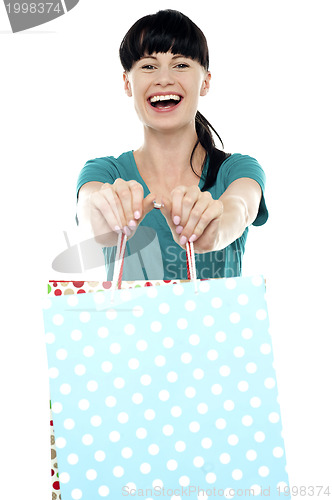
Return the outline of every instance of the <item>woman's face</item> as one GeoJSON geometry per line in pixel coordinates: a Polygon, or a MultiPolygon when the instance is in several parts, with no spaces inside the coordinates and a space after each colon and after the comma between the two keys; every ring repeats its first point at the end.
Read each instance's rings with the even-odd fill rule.
{"type": "Polygon", "coordinates": [[[130,71],[124,73],[125,90],[128,96],[133,96],[135,108],[139,118],[144,125],[159,131],[165,131],[175,130],[187,126],[193,126],[198,104],[199,96],[203,96],[208,92],[211,75],[197,62],[185,56],[168,53],[154,53],[142,58],[135,63],[130,71]]]}

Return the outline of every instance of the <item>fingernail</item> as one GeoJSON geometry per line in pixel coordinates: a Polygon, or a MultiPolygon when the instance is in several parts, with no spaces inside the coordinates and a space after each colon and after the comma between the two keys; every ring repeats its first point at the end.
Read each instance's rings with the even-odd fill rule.
{"type": "Polygon", "coordinates": [[[134,220],[130,220],[128,224],[129,228],[134,228],[138,225],[137,224],[134,220]]]}
{"type": "Polygon", "coordinates": [[[173,221],[175,225],[178,225],[180,222],[180,217],[178,216],[174,216],[173,221]]]}
{"type": "Polygon", "coordinates": [[[180,239],[180,244],[183,245],[187,242],[187,238],[184,236],[183,235],[180,239]]]}
{"type": "Polygon", "coordinates": [[[126,236],[130,236],[131,234],[131,232],[128,226],[125,226],[123,229],[124,232],[126,236]]]}
{"type": "Polygon", "coordinates": [[[140,211],[136,210],[134,213],[134,216],[136,220],[139,219],[141,214],[140,215],[140,211]]]}
{"type": "Polygon", "coordinates": [[[183,227],[181,226],[177,226],[176,228],[176,232],[177,234],[181,234],[181,233],[183,229],[183,227]]]}
{"type": "Polygon", "coordinates": [[[193,242],[197,239],[197,235],[193,234],[189,239],[189,242],[193,242]]]}

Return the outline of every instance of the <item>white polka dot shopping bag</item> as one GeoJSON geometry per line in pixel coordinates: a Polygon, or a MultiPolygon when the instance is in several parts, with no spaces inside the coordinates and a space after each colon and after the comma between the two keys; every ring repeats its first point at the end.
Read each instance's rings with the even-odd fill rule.
{"type": "Polygon", "coordinates": [[[104,291],[48,298],[45,304],[44,315],[55,438],[57,450],[62,500],[80,499],[87,500],[133,498],[200,499],[268,496],[273,499],[283,497],[283,489],[288,483],[281,420],[265,296],[265,283],[261,277],[249,278],[215,279],[193,282],[118,290],[114,293],[104,291]]]}

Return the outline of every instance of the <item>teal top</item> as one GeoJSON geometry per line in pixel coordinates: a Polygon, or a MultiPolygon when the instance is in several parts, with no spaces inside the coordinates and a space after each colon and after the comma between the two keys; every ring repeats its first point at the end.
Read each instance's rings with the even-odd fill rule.
{"type": "MultiPolygon", "coordinates": [[[[123,272],[123,280],[167,280],[187,278],[186,251],[173,240],[171,231],[162,213],[157,208],[148,213],[140,224],[134,236],[127,242],[123,272]]],[[[229,156],[222,164],[219,170],[215,184],[208,190],[214,199],[218,199],[232,182],[243,177],[251,178],[258,182],[262,190],[262,197],[258,213],[253,225],[258,226],[264,224],[268,218],[264,195],[265,185],[265,174],[257,160],[249,156],[236,153],[229,156]]],[[[118,177],[127,180],[136,180],[144,187],[144,198],[149,194],[149,190],[139,172],[134,158],[133,151],[129,151],[122,154],[117,158],[110,156],[98,158],[87,161],[80,173],[77,184],[77,195],[83,184],[93,181],[113,183],[118,177]]],[[[199,254],[195,254],[197,277],[202,279],[211,278],[234,277],[241,275],[242,262],[248,231],[247,227],[242,235],[223,250],[199,254]]],[[[105,247],[103,250],[108,280],[112,280],[114,262],[116,247],[105,247]]],[[[204,184],[204,173],[208,167],[207,161],[198,185],[201,190],[204,184]]]]}

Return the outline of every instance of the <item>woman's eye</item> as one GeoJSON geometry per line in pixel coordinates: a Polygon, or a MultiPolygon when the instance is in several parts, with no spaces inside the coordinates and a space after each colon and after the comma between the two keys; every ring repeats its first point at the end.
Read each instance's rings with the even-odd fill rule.
{"type": "Polygon", "coordinates": [[[180,69],[184,69],[189,67],[189,65],[185,63],[179,63],[176,67],[180,69]]]}
{"type": "Polygon", "coordinates": [[[142,69],[150,70],[154,69],[154,66],[152,65],[145,65],[141,67],[143,68],[142,69]]]}

